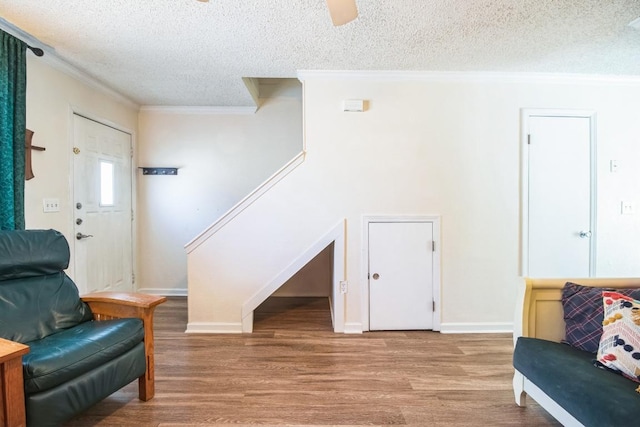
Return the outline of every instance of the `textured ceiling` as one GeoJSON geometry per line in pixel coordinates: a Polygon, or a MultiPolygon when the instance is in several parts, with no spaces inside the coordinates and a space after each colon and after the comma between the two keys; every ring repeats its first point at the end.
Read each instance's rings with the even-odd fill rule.
{"type": "Polygon", "coordinates": [[[640,30],[626,25],[640,16],[640,0],[358,0],[359,18],[343,27],[333,27],[324,0],[212,0],[208,3],[192,0],[0,0],[0,16],[52,48],[59,57],[141,105],[192,106],[234,106],[255,105],[243,81],[243,77],[296,77],[296,70],[403,70],[426,71],[481,71],[640,75],[640,30]]]}

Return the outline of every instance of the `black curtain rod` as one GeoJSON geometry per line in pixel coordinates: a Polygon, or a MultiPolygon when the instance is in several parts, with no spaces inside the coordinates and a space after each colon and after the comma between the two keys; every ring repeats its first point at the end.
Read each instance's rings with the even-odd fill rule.
{"type": "Polygon", "coordinates": [[[44,51],[40,48],[34,47],[27,45],[28,49],[30,49],[36,56],[41,57],[44,55],[44,51]]]}

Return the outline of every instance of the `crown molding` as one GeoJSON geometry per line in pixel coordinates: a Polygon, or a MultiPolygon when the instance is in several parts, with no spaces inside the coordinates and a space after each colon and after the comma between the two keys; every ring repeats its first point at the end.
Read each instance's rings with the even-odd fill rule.
{"type": "Polygon", "coordinates": [[[151,112],[157,112],[169,114],[201,115],[249,115],[254,114],[257,110],[257,106],[152,106],[146,105],[140,107],[140,111],[151,112]]]}
{"type": "Polygon", "coordinates": [[[106,85],[100,81],[82,71],[54,54],[50,54],[49,51],[45,50],[45,55],[37,59],[49,65],[53,68],[69,76],[91,88],[96,90],[106,95],[114,100],[134,109],[138,110],[141,106],[129,98],[106,85]]]}
{"type": "Polygon", "coordinates": [[[54,48],[42,42],[30,34],[0,17],[0,29],[28,44],[30,47],[38,47],[42,49],[45,54],[41,57],[36,57],[31,53],[37,60],[45,63],[55,69],[96,90],[125,105],[134,109],[138,109],[140,105],[76,67],[72,65],[58,55],[54,48]]]}
{"type": "Polygon", "coordinates": [[[18,27],[4,19],[0,17],[0,29],[13,36],[19,39],[28,45],[32,47],[38,47],[48,52],[54,52],[55,50],[50,46],[43,43],[39,40],[30,34],[18,27]]]}
{"type": "Polygon", "coordinates": [[[362,70],[358,71],[340,70],[297,70],[297,76],[300,81],[312,79],[372,81],[389,82],[415,81],[426,82],[469,82],[492,83],[538,83],[573,84],[640,85],[640,75],[604,75],[549,73],[501,72],[471,71],[408,71],[392,70],[386,71],[362,70]]]}

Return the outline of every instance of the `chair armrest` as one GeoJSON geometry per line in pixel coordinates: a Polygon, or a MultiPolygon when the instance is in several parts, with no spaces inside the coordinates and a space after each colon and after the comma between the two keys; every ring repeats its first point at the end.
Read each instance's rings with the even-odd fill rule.
{"type": "Polygon", "coordinates": [[[4,363],[17,357],[20,357],[29,352],[29,346],[16,342],[0,338],[0,364],[4,364],[4,363]]]}
{"type": "Polygon", "coordinates": [[[166,301],[166,297],[145,294],[118,292],[99,292],[88,294],[81,297],[83,301],[89,305],[96,320],[104,320],[116,318],[135,317],[146,320],[148,316],[152,316],[153,311],[156,306],[166,301]]]}
{"type": "Polygon", "coordinates": [[[26,420],[22,358],[23,355],[29,352],[29,347],[23,344],[0,338],[0,425],[9,426],[26,426],[26,420]]]}
{"type": "Polygon", "coordinates": [[[118,318],[127,318],[134,317],[142,319],[145,333],[144,341],[147,369],[145,375],[139,378],[139,398],[144,401],[150,400],[154,395],[154,348],[153,325],[153,313],[156,306],[166,301],[166,297],[135,293],[111,292],[100,292],[81,296],[82,300],[88,304],[96,321],[118,318]]]}

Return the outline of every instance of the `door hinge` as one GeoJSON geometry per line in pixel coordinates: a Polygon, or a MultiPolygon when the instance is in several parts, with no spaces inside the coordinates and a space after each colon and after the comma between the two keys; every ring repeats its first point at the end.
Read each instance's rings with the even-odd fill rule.
{"type": "Polygon", "coordinates": [[[370,280],[370,273],[367,274],[367,279],[370,280]]]}
{"type": "Polygon", "coordinates": [[[432,311],[435,312],[436,310],[436,305],[435,301],[432,301],[432,311]]]}
{"type": "Polygon", "coordinates": [[[131,221],[134,221],[134,212],[135,211],[131,210],[131,221]]]}
{"type": "Polygon", "coordinates": [[[435,245],[436,245],[434,240],[432,240],[432,252],[435,252],[435,245]]]}
{"type": "Polygon", "coordinates": [[[531,143],[531,135],[529,134],[527,134],[527,144],[530,145],[531,143]]]}
{"type": "Polygon", "coordinates": [[[135,284],[136,276],[135,278],[135,273],[132,273],[132,284],[135,284]]]}
{"type": "Polygon", "coordinates": [[[130,157],[133,158],[134,156],[134,152],[133,147],[130,147],[130,157]]]}

